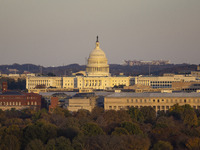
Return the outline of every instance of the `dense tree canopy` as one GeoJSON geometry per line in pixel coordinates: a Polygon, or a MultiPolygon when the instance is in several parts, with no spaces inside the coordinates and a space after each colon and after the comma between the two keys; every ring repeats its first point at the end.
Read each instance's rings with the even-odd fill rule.
{"type": "Polygon", "coordinates": [[[128,110],[113,111],[113,110],[105,111],[101,108],[96,107],[90,112],[86,110],[80,110],[77,112],[70,113],[65,109],[57,107],[53,113],[49,113],[44,109],[37,111],[26,109],[19,111],[14,109],[5,111],[0,110],[0,149],[27,150],[36,150],[34,149],[49,150],[53,149],[56,150],[92,150],[94,149],[99,150],[106,149],[113,150],[128,149],[143,150],[154,149],[152,150],[165,149],[169,150],[176,149],[200,149],[200,128],[199,124],[200,116],[199,110],[194,110],[191,106],[187,105],[182,106],[174,105],[169,111],[156,114],[154,110],[150,107],[144,107],[140,109],[132,107],[128,110]]]}

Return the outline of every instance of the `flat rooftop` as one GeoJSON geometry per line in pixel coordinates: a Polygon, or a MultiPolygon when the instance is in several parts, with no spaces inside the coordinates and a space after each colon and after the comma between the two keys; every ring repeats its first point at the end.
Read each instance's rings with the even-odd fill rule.
{"type": "Polygon", "coordinates": [[[178,93],[132,93],[128,92],[130,93],[120,92],[122,93],[115,93],[107,96],[105,96],[109,98],[110,97],[139,97],[137,98],[144,97],[153,97],[151,98],[158,97],[166,97],[166,98],[170,97],[168,98],[173,97],[184,97],[182,98],[187,97],[185,98],[189,97],[187,98],[192,97],[196,97],[200,98],[200,93],[192,92],[194,93],[182,93],[184,92],[178,93]]]}

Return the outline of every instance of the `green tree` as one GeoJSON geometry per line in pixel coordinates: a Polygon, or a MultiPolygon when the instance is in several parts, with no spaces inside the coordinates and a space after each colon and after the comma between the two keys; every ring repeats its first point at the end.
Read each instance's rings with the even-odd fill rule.
{"type": "Polygon", "coordinates": [[[26,150],[44,150],[44,145],[41,140],[37,139],[33,139],[35,140],[31,140],[30,143],[29,142],[25,149],[26,150]]]}
{"type": "Polygon", "coordinates": [[[181,106],[180,106],[177,104],[175,104],[170,110],[169,114],[175,117],[175,118],[183,121],[183,123],[189,126],[194,126],[198,125],[198,119],[196,114],[193,108],[188,104],[181,106]]]}
{"type": "Polygon", "coordinates": [[[64,136],[62,137],[68,138],[72,141],[75,137],[81,134],[81,132],[78,128],[74,127],[70,127],[63,129],[64,128],[59,128],[58,131],[58,135],[60,136],[64,136]]]}
{"type": "Polygon", "coordinates": [[[80,111],[79,109],[75,115],[75,117],[79,119],[84,118],[89,118],[90,116],[90,112],[89,111],[84,109],[80,109],[80,111]]]}
{"type": "Polygon", "coordinates": [[[173,146],[171,145],[172,144],[166,141],[158,141],[155,145],[154,143],[153,150],[173,150],[173,146]]]}
{"type": "Polygon", "coordinates": [[[35,122],[40,119],[44,116],[47,115],[47,110],[44,108],[40,110],[35,112],[34,113],[32,116],[32,121],[35,122]]]}
{"type": "Polygon", "coordinates": [[[128,136],[124,136],[119,140],[122,140],[123,149],[130,150],[149,150],[150,146],[150,141],[148,137],[141,135],[143,136],[139,135],[126,135],[128,136]]]}
{"type": "Polygon", "coordinates": [[[113,130],[112,135],[128,135],[130,133],[124,128],[120,127],[116,127],[114,131],[113,130]]]}
{"type": "Polygon", "coordinates": [[[128,111],[122,110],[117,111],[113,110],[107,110],[109,111],[104,111],[106,112],[102,115],[104,116],[100,116],[97,120],[98,123],[99,121],[98,119],[101,117],[102,117],[101,121],[102,122],[101,124],[102,126],[106,126],[112,124],[120,124],[121,122],[130,121],[131,121],[130,115],[126,112],[128,111]]]}
{"type": "Polygon", "coordinates": [[[45,147],[45,150],[73,150],[73,146],[72,148],[70,140],[66,138],[61,136],[62,137],[59,137],[55,139],[50,139],[45,147]]]}
{"type": "Polygon", "coordinates": [[[50,139],[47,143],[45,147],[45,150],[56,150],[56,143],[55,139],[50,139]]]}
{"type": "Polygon", "coordinates": [[[151,123],[151,124],[155,122],[156,118],[156,111],[150,106],[147,106],[140,108],[140,110],[144,118],[144,122],[147,123],[151,123]]]}
{"type": "Polygon", "coordinates": [[[86,138],[85,136],[78,136],[74,138],[72,142],[72,145],[75,150],[83,150],[85,146],[85,142],[86,138]]]}
{"type": "Polygon", "coordinates": [[[98,117],[103,115],[104,111],[104,109],[100,107],[96,107],[92,110],[91,115],[91,119],[96,120],[97,120],[98,117]]]}
{"type": "Polygon", "coordinates": [[[93,123],[86,123],[82,128],[84,135],[91,136],[99,135],[103,135],[105,133],[103,131],[97,124],[93,123]]]}
{"type": "Polygon", "coordinates": [[[169,111],[169,114],[176,118],[176,119],[181,120],[182,119],[183,111],[184,113],[184,108],[180,106],[178,105],[180,104],[176,104],[172,106],[169,111]]]}
{"type": "Polygon", "coordinates": [[[142,113],[139,109],[134,107],[130,107],[128,111],[128,112],[133,120],[134,121],[139,122],[143,122],[144,121],[144,117],[142,113]]]}
{"type": "Polygon", "coordinates": [[[138,124],[130,122],[123,122],[121,125],[121,127],[126,129],[130,134],[137,134],[135,135],[139,134],[142,134],[142,130],[140,128],[138,124]]]}
{"type": "Polygon", "coordinates": [[[0,149],[5,150],[20,150],[20,142],[16,136],[12,135],[5,135],[5,136],[2,140],[1,142],[0,149]]]}
{"type": "Polygon", "coordinates": [[[5,130],[6,134],[11,135],[13,135],[19,139],[21,139],[23,134],[22,130],[20,129],[18,125],[12,125],[10,126],[5,130]]]}
{"type": "Polygon", "coordinates": [[[24,135],[23,133],[24,141],[25,146],[28,143],[32,140],[37,139],[41,140],[44,143],[46,143],[49,139],[54,138],[57,136],[57,129],[55,125],[49,123],[45,123],[40,121],[41,122],[36,122],[36,124],[32,124],[28,126],[24,129],[24,135]]]}
{"type": "Polygon", "coordinates": [[[194,110],[195,109],[193,109],[189,106],[185,105],[185,107],[183,106],[184,107],[183,118],[182,116],[184,124],[188,125],[189,126],[197,126],[198,124],[198,119],[196,114],[194,110]]]}

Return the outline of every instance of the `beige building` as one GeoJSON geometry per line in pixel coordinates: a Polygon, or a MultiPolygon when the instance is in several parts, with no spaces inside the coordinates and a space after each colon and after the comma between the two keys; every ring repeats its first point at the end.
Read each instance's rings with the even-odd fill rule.
{"type": "Polygon", "coordinates": [[[38,86],[42,86],[46,88],[53,87],[54,87],[59,90],[64,89],[68,90],[79,89],[87,89],[85,88],[93,89],[97,89],[104,90],[109,89],[115,86],[123,85],[128,86],[132,83],[131,82],[132,77],[120,76],[116,76],[114,77],[110,76],[108,62],[105,54],[103,50],[100,49],[100,44],[97,37],[96,45],[95,49],[91,52],[88,59],[88,63],[86,67],[86,72],[81,71],[77,74],[82,74],[83,76],[60,77],[27,77],[26,80],[26,87],[29,91],[29,92],[33,91],[31,92],[37,91],[32,89],[37,89],[38,86]]]}
{"type": "Polygon", "coordinates": [[[191,71],[191,75],[199,78],[200,76],[200,71],[191,71]]]}
{"type": "Polygon", "coordinates": [[[60,77],[27,77],[26,80],[26,88],[29,89],[33,89],[38,87],[36,86],[42,86],[46,88],[53,87],[57,88],[61,88],[63,85],[62,79],[64,78],[60,77]]]}
{"type": "Polygon", "coordinates": [[[97,96],[93,93],[78,93],[80,94],[76,94],[73,98],[67,100],[67,106],[66,106],[69,111],[74,112],[72,111],[77,111],[81,109],[83,109],[87,110],[91,112],[94,107],[97,106],[97,100],[98,96],[97,96]]]}
{"type": "Polygon", "coordinates": [[[133,107],[140,108],[145,106],[149,106],[153,107],[156,111],[166,111],[170,109],[173,105],[178,103],[180,105],[190,104],[193,108],[198,109],[200,109],[200,93],[116,93],[109,95],[104,98],[104,109],[107,110],[112,110],[129,109],[127,108],[133,107]]]}
{"type": "Polygon", "coordinates": [[[172,83],[172,89],[175,90],[183,91],[190,92],[195,92],[199,90],[200,90],[200,82],[176,82],[172,83]]]}
{"type": "Polygon", "coordinates": [[[153,88],[170,88],[172,87],[172,83],[177,82],[192,82],[197,81],[196,77],[192,76],[180,75],[167,75],[165,76],[141,76],[135,77],[135,84],[143,85],[147,86],[151,86],[153,88]]]}

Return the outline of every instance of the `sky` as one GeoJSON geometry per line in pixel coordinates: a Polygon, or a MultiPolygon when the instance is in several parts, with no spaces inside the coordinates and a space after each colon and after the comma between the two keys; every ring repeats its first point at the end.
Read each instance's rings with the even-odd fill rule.
{"type": "Polygon", "coordinates": [[[20,64],[26,64],[28,63],[45,66],[59,66],[77,63],[81,65],[86,64],[86,60],[89,56],[90,52],[95,48],[96,36],[99,36],[100,47],[106,54],[109,64],[122,64],[124,60],[169,60],[173,63],[181,63],[200,64],[199,58],[200,54],[200,0],[0,0],[0,65],[17,63],[20,64]]]}

